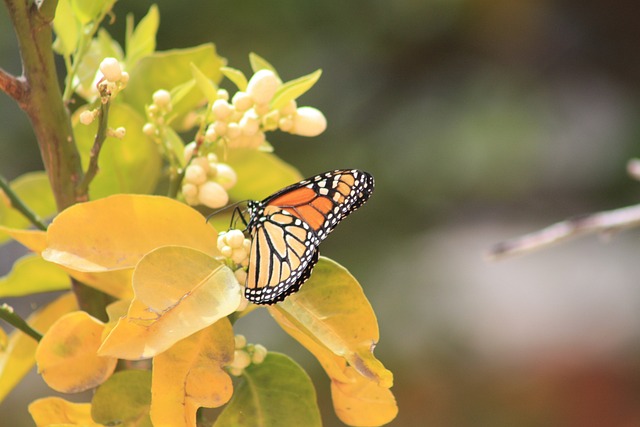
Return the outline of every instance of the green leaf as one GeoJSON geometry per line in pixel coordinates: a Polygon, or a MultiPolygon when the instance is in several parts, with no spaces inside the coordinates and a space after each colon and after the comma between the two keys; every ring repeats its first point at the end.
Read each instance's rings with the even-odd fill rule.
{"type": "MultiPolygon", "coordinates": [[[[159,13],[157,5],[153,4],[150,8],[148,13],[139,23],[134,31],[127,31],[127,35],[125,44],[126,48],[126,62],[129,67],[133,67],[142,58],[153,53],[156,47],[156,36],[159,24],[159,13]]],[[[133,14],[127,15],[127,26],[133,26],[133,14]]]]}
{"type": "Polygon", "coordinates": [[[275,68],[270,63],[260,56],[253,52],[250,52],[249,57],[251,66],[254,73],[262,69],[267,69],[273,71],[277,76],[278,74],[275,68]]]}
{"type": "Polygon", "coordinates": [[[55,291],[67,289],[70,287],[70,281],[68,275],[56,265],[43,260],[39,255],[29,254],[17,260],[8,274],[0,278],[0,297],[18,297],[37,293],[55,291]]]}
{"type": "Polygon", "coordinates": [[[116,0],[94,0],[90,1],[82,0],[71,0],[71,6],[75,15],[80,22],[85,25],[100,18],[105,10],[110,10],[116,0]]]}
{"type": "Polygon", "coordinates": [[[53,23],[54,30],[57,36],[54,47],[57,52],[64,56],[69,56],[75,52],[81,35],[80,26],[75,16],[69,0],[59,0],[57,6],[53,23]]]}
{"type": "MultiPolygon", "coordinates": [[[[92,182],[90,188],[92,198],[99,198],[118,193],[129,193],[148,194],[154,190],[160,175],[161,159],[155,142],[145,135],[142,130],[145,120],[127,105],[122,103],[115,103],[110,107],[109,120],[109,127],[116,128],[121,126],[126,128],[126,136],[120,140],[113,138],[107,138],[102,148],[99,159],[100,171],[92,182]]],[[[80,123],[78,118],[82,108],[74,116],[74,132],[83,162],[86,168],[97,128],[97,120],[87,126],[80,123]]]]}
{"type": "Polygon", "coordinates": [[[192,74],[198,87],[205,96],[209,102],[209,103],[213,103],[218,98],[217,93],[217,87],[197,66],[192,63],[191,65],[190,63],[192,74]]]}
{"type": "Polygon", "coordinates": [[[312,73],[290,81],[283,84],[276,92],[271,102],[271,109],[278,110],[287,105],[291,100],[295,100],[310,89],[318,80],[322,73],[321,69],[312,73]]]}
{"type": "Polygon", "coordinates": [[[121,425],[129,427],[152,427],[149,412],[151,401],[151,379],[152,375],[150,371],[136,370],[125,370],[114,374],[98,388],[92,400],[91,415],[94,421],[106,425],[121,425]]]}
{"type": "MultiPolygon", "coordinates": [[[[225,62],[224,58],[217,55],[214,44],[205,44],[193,48],[172,50],[163,52],[156,52],[141,59],[129,70],[130,78],[126,90],[121,93],[123,99],[137,110],[140,114],[144,114],[145,105],[151,103],[153,93],[159,89],[171,90],[180,85],[193,79],[191,68],[191,62],[212,81],[217,84],[223,78],[220,68],[225,62]]],[[[194,85],[184,103],[180,108],[174,107],[173,112],[177,115],[184,115],[191,111],[202,103],[204,97],[198,88],[194,85]]]]}
{"type": "Polygon", "coordinates": [[[294,427],[303,426],[308,427],[321,426],[321,419],[317,404],[315,391],[312,382],[304,370],[286,355],[270,352],[262,364],[252,365],[247,368],[235,390],[233,398],[214,423],[214,427],[251,427],[255,426],[268,427],[294,427]]]}
{"type": "Polygon", "coordinates": [[[239,91],[245,91],[248,85],[248,81],[246,77],[243,72],[235,68],[227,67],[222,67],[221,70],[222,74],[234,83],[237,87],[239,91]]]}
{"type": "Polygon", "coordinates": [[[171,128],[167,127],[164,133],[164,137],[168,142],[170,147],[171,147],[179,161],[181,166],[185,166],[184,150],[185,144],[179,134],[171,128]]]}
{"type": "Polygon", "coordinates": [[[260,200],[280,189],[303,179],[299,171],[273,154],[254,150],[237,149],[228,151],[227,155],[220,154],[219,158],[230,165],[236,172],[238,179],[237,184],[228,192],[233,200],[260,200]]]}
{"type": "MultiPolygon", "coordinates": [[[[53,215],[56,211],[56,207],[55,200],[52,193],[48,178],[45,172],[39,171],[27,173],[13,180],[10,184],[10,186],[21,200],[34,212],[41,218],[45,218],[53,215]]],[[[23,229],[29,227],[30,223],[22,214],[5,203],[0,198],[0,225],[12,228],[23,229]]],[[[9,236],[0,233],[0,243],[9,240],[9,236]]]]}

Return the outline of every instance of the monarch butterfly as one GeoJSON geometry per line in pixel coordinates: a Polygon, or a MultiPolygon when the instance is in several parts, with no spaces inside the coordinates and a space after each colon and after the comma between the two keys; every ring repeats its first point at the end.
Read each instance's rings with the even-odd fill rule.
{"type": "Polygon", "coordinates": [[[247,228],[252,240],[250,251],[245,295],[248,300],[257,304],[273,304],[296,292],[309,277],[314,266],[318,260],[318,246],[336,226],[343,219],[366,202],[372,194],[374,187],[374,179],[369,173],[354,169],[329,171],[309,178],[287,187],[260,201],[249,201],[247,207],[249,218],[247,228]]]}

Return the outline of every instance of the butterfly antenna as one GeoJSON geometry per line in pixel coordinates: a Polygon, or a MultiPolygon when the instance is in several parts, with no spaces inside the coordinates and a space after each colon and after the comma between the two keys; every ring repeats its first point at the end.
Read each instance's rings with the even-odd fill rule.
{"type": "MultiPolygon", "coordinates": [[[[206,218],[206,222],[207,222],[214,216],[233,207],[234,208],[234,212],[232,215],[232,222],[236,211],[239,211],[238,205],[246,202],[246,200],[242,200],[244,201],[239,201],[235,203],[229,205],[215,211],[209,214],[206,218]]],[[[244,218],[243,221],[244,223],[244,218]]]]}
{"type": "Polygon", "coordinates": [[[244,227],[243,231],[246,231],[248,224],[244,215],[243,212],[246,212],[246,210],[242,210],[237,206],[236,206],[232,214],[231,224],[231,228],[236,228],[237,218],[238,217],[239,217],[244,225],[244,227]]]}

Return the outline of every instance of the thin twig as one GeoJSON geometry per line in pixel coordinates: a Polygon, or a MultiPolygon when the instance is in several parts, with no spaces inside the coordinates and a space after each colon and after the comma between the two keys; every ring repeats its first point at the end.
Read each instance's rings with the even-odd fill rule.
{"type": "Polygon", "coordinates": [[[8,198],[10,202],[12,207],[18,211],[30,221],[36,227],[41,230],[46,230],[47,227],[35,212],[34,212],[24,203],[14,191],[4,177],[0,176],[0,188],[8,198]]]}
{"type": "Polygon", "coordinates": [[[13,99],[20,104],[24,104],[24,98],[27,91],[26,82],[22,78],[14,76],[6,71],[0,67],[0,89],[8,95],[13,99]]]}
{"type": "Polygon", "coordinates": [[[640,204],[617,209],[573,217],[557,223],[535,232],[516,238],[499,243],[492,248],[488,254],[489,259],[496,260],[536,250],[556,243],[587,234],[619,231],[628,228],[640,225],[640,204]]]}
{"type": "Polygon", "coordinates": [[[2,319],[13,326],[17,329],[21,331],[35,339],[36,341],[40,341],[42,339],[42,335],[30,327],[24,319],[23,319],[14,312],[13,308],[6,304],[2,304],[0,307],[0,319],[2,319]]]}
{"type": "Polygon", "coordinates": [[[90,152],[90,157],[88,166],[82,180],[78,186],[78,191],[82,192],[86,192],[91,182],[94,178],[99,170],[98,161],[100,152],[103,144],[107,136],[107,128],[110,100],[100,103],[100,113],[98,116],[98,129],[95,137],[93,146],[90,152]]]}

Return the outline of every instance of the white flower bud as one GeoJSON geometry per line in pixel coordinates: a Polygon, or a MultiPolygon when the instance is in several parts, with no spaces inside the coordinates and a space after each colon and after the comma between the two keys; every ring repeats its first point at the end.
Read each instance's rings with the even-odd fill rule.
{"type": "Polygon", "coordinates": [[[212,153],[208,153],[207,156],[207,160],[210,164],[212,163],[216,163],[218,162],[218,158],[216,154],[212,153]]]}
{"type": "Polygon", "coordinates": [[[107,81],[112,82],[116,82],[120,80],[122,76],[122,68],[116,58],[107,57],[100,63],[99,68],[102,73],[107,81]]]}
{"type": "Polygon", "coordinates": [[[290,100],[285,106],[280,109],[280,113],[285,116],[292,115],[296,113],[297,107],[297,102],[294,100],[290,100]]]}
{"type": "Polygon", "coordinates": [[[196,164],[191,164],[186,168],[184,178],[186,182],[196,185],[204,184],[207,180],[207,174],[202,167],[196,164]]]}
{"type": "Polygon", "coordinates": [[[228,91],[222,88],[221,88],[217,90],[217,94],[218,98],[223,100],[228,101],[229,97],[229,95],[228,91]]]}
{"type": "Polygon", "coordinates": [[[148,122],[147,124],[146,122],[142,129],[143,133],[148,136],[154,136],[156,131],[156,128],[154,124],[148,122]]]}
{"type": "Polygon", "coordinates": [[[197,165],[201,167],[204,171],[206,173],[210,172],[209,171],[209,164],[206,157],[204,156],[198,156],[191,161],[191,165],[197,165]]]}
{"type": "Polygon", "coordinates": [[[245,251],[249,254],[250,253],[251,245],[251,240],[246,238],[245,238],[243,242],[243,247],[245,251]]]}
{"type": "Polygon", "coordinates": [[[258,104],[254,107],[253,107],[255,111],[258,116],[263,116],[269,113],[270,109],[269,105],[267,104],[258,104]]]}
{"type": "Polygon", "coordinates": [[[79,117],[80,123],[85,124],[83,125],[88,125],[92,123],[95,117],[94,112],[91,110],[86,110],[81,113],[79,117]]]}
{"type": "Polygon", "coordinates": [[[205,139],[207,142],[211,142],[215,141],[218,135],[217,135],[214,127],[213,124],[212,124],[207,127],[207,128],[204,135],[205,139]]]}
{"type": "Polygon", "coordinates": [[[128,83],[130,76],[128,72],[124,71],[122,71],[121,75],[120,82],[125,85],[128,83]]]}
{"type": "Polygon", "coordinates": [[[265,142],[266,138],[264,132],[259,132],[254,135],[250,137],[248,137],[249,139],[248,143],[248,147],[253,148],[258,148],[265,142]]]}
{"type": "Polygon", "coordinates": [[[227,129],[227,125],[224,121],[220,121],[216,120],[212,125],[215,132],[218,136],[224,136],[226,133],[227,129]]]}
{"type": "Polygon", "coordinates": [[[207,165],[209,166],[207,175],[210,180],[214,180],[218,181],[214,178],[216,178],[218,173],[217,167],[217,163],[213,162],[211,162],[207,165]]]}
{"type": "Polygon", "coordinates": [[[123,127],[119,127],[113,130],[113,136],[117,138],[118,139],[123,139],[126,134],[126,129],[123,127]]]}
{"type": "Polygon", "coordinates": [[[311,107],[299,107],[296,113],[293,117],[293,127],[291,133],[303,136],[310,136],[308,137],[316,136],[323,132],[326,129],[327,123],[325,116],[318,109],[311,107]]]}
{"type": "Polygon", "coordinates": [[[233,252],[231,256],[231,260],[236,264],[241,264],[247,257],[247,253],[241,248],[239,249],[233,249],[233,252]]]}
{"type": "Polygon", "coordinates": [[[199,203],[198,194],[198,190],[197,186],[189,183],[185,183],[182,187],[182,193],[188,205],[196,205],[199,203]]]}
{"type": "Polygon", "coordinates": [[[253,106],[254,102],[252,98],[246,93],[241,91],[239,91],[234,94],[232,101],[236,111],[243,112],[247,110],[253,106]]]}
{"type": "Polygon", "coordinates": [[[247,92],[254,102],[258,104],[265,104],[269,103],[277,91],[279,84],[278,78],[273,71],[265,69],[261,69],[253,75],[248,83],[247,92]]]}
{"type": "Polygon", "coordinates": [[[259,124],[258,120],[252,117],[248,113],[240,120],[239,124],[242,134],[249,136],[255,135],[259,129],[259,124]]]}
{"type": "Polygon", "coordinates": [[[196,143],[197,142],[193,141],[185,145],[183,153],[184,154],[185,162],[186,162],[190,161],[196,147],[196,143]]]}
{"type": "Polygon", "coordinates": [[[227,246],[226,237],[226,233],[224,232],[220,232],[217,239],[217,246],[218,250],[223,250],[221,249],[225,246],[227,246]]]}
{"type": "Polygon", "coordinates": [[[232,375],[238,377],[242,375],[243,373],[243,369],[238,368],[231,366],[228,368],[228,372],[232,375]]]}
{"type": "Polygon", "coordinates": [[[243,335],[239,334],[234,336],[235,349],[241,349],[245,347],[246,347],[247,343],[246,337],[243,335]]]}
{"type": "Polygon", "coordinates": [[[255,344],[253,350],[253,354],[251,360],[254,364],[259,364],[263,362],[267,355],[267,350],[263,345],[259,344],[255,344]]]}
{"type": "Polygon", "coordinates": [[[233,249],[229,246],[224,245],[220,250],[222,255],[226,258],[230,258],[233,254],[233,249]]]}
{"type": "Polygon", "coordinates": [[[219,208],[224,206],[228,203],[229,197],[225,190],[221,185],[217,183],[212,181],[208,181],[203,184],[199,187],[199,191],[198,195],[199,199],[202,204],[211,208],[219,208]]]}
{"type": "Polygon", "coordinates": [[[278,122],[278,126],[280,130],[286,132],[290,132],[293,128],[293,123],[294,125],[293,118],[290,116],[286,116],[281,118],[278,122]]]}
{"type": "Polygon", "coordinates": [[[240,136],[241,132],[240,125],[239,127],[238,123],[233,123],[233,122],[228,124],[227,128],[227,132],[226,136],[230,139],[234,139],[240,136]]]}
{"type": "Polygon", "coordinates": [[[233,112],[233,108],[226,100],[222,99],[217,99],[213,104],[211,110],[215,114],[217,119],[223,120],[229,117],[233,112]]]}
{"type": "Polygon", "coordinates": [[[167,109],[171,104],[171,94],[167,90],[161,89],[154,92],[152,96],[153,102],[157,106],[162,109],[167,109]]]}
{"type": "Polygon", "coordinates": [[[241,230],[235,229],[231,229],[226,234],[226,241],[229,246],[234,249],[242,248],[243,243],[244,239],[244,235],[241,230]]]}
{"type": "Polygon", "coordinates": [[[222,185],[225,190],[229,190],[231,188],[236,184],[237,180],[237,175],[235,171],[229,165],[222,163],[218,163],[216,166],[217,175],[216,176],[216,181],[222,185]]]}
{"type": "Polygon", "coordinates": [[[242,369],[246,368],[247,367],[251,364],[251,359],[249,355],[246,351],[240,350],[235,350],[234,353],[234,358],[232,363],[231,366],[235,368],[242,369]]]}

